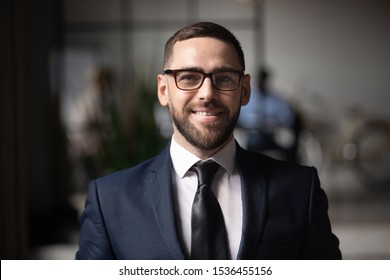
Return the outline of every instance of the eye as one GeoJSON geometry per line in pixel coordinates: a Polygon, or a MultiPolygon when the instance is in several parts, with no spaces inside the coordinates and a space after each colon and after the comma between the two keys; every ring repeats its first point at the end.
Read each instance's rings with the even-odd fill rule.
{"type": "Polygon", "coordinates": [[[177,81],[180,83],[196,83],[200,80],[202,79],[202,75],[200,73],[188,71],[184,71],[186,72],[181,72],[177,73],[177,81]]]}
{"type": "Polygon", "coordinates": [[[217,79],[218,82],[224,82],[222,83],[231,82],[231,77],[227,76],[218,76],[217,79]]]}
{"type": "Polygon", "coordinates": [[[227,72],[225,73],[219,73],[215,75],[215,80],[217,83],[221,83],[225,84],[234,82],[235,80],[236,73],[231,72],[227,72]]]}

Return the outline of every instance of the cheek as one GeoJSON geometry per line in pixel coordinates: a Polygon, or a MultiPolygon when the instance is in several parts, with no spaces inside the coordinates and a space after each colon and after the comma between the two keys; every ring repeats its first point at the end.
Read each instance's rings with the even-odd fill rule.
{"type": "Polygon", "coordinates": [[[233,114],[234,111],[234,113],[238,111],[242,105],[242,100],[243,96],[239,94],[238,94],[235,96],[231,98],[233,99],[229,100],[229,103],[224,103],[229,107],[233,114]]]}
{"type": "Polygon", "coordinates": [[[169,96],[169,100],[168,98],[169,106],[175,108],[176,111],[180,111],[181,112],[188,102],[188,100],[182,96],[176,94],[170,95],[169,96]]]}

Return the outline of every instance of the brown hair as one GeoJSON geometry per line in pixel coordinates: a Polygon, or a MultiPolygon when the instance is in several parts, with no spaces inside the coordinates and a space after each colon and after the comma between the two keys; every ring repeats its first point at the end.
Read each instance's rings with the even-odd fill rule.
{"type": "Polygon", "coordinates": [[[224,27],[215,23],[211,22],[199,22],[187,26],[183,28],[178,31],[166,42],[165,47],[163,66],[165,67],[172,55],[173,47],[176,42],[181,41],[187,40],[192,38],[207,37],[215,38],[228,43],[232,44],[236,51],[241,65],[243,69],[241,70],[245,70],[245,65],[244,54],[240,43],[232,33],[224,27]]]}

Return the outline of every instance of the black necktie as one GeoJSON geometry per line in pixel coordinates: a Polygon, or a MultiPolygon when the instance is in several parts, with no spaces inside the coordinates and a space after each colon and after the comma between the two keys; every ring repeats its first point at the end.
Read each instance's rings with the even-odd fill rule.
{"type": "Polygon", "coordinates": [[[219,204],[211,189],[211,182],[215,174],[219,167],[218,163],[214,162],[207,162],[194,166],[194,169],[198,177],[198,188],[194,200],[192,208],[191,227],[192,227],[191,246],[191,259],[228,259],[227,238],[223,215],[219,204]]]}

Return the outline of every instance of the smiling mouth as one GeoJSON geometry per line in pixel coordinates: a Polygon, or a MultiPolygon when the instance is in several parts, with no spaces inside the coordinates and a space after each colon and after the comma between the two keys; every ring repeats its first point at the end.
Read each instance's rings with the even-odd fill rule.
{"type": "Polygon", "coordinates": [[[216,116],[220,114],[219,112],[215,112],[201,111],[197,111],[193,112],[197,115],[204,116],[216,116]]]}

